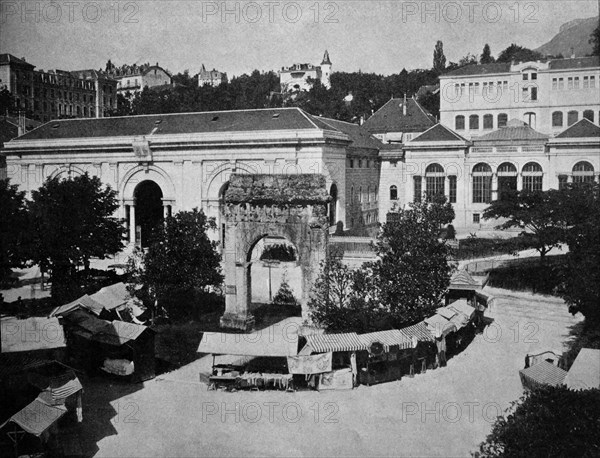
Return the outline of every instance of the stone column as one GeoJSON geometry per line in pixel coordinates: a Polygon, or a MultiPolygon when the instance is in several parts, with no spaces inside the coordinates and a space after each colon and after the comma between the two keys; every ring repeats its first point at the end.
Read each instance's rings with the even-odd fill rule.
{"type": "Polygon", "coordinates": [[[132,203],[129,207],[129,219],[130,223],[129,234],[129,239],[131,244],[135,244],[136,230],[135,208],[135,205],[132,203]]]}
{"type": "Polygon", "coordinates": [[[163,204],[163,216],[165,220],[169,215],[169,205],[165,204],[163,204]]]}

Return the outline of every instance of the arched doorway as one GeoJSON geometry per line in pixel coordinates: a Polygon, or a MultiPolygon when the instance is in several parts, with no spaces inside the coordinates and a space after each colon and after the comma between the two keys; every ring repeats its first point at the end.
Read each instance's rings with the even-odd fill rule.
{"type": "Polygon", "coordinates": [[[247,258],[249,273],[248,287],[249,286],[248,296],[252,305],[272,303],[284,280],[292,291],[294,297],[298,302],[302,295],[302,269],[298,262],[299,250],[285,237],[268,235],[259,239],[248,251],[247,258]]]}
{"type": "Polygon", "coordinates": [[[159,185],[153,181],[149,180],[145,180],[138,184],[134,190],[135,208],[136,234],[136,244],[142,247],[148,247],[153,230],[157,225],[162,223],[164,218],[163,213],[163,201],[162,203],[163,194],[159,185]]]}
{"type": "Polygon", "coordinates": [[[331,201],[329,204],[329,226],[334,226],[337,222],[337,210],[338,192],[336,184],[332,184],[330,190],[331,201]]]}

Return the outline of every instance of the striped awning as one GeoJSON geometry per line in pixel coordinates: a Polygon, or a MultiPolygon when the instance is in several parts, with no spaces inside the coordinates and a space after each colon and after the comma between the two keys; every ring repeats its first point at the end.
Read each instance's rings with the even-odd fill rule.
{"type": "Polygon", "coordinates": [[[528,368],[518,371],[523,385],[528,388],[532,388],[540,386],[558,386],[563,384],[568,372],[546,361],[541,361],[541,362],[528,368]]]}
{"type": "Polygon", "coordinates": [[[399,330],[402,333],[408,338],[412,340],[414,336],[419,342],[432,342],[435,340],[433,336],[427,327],[426,323],[422,321],[422,322],[416,324],[399,330]]]}
{"type": "Polygon", "coordinates": [[[306,345],[299,354],[304,355],[314,353],[366,350],[367,346],[356,333],[341,333],[337,334],[332,334],[312,335],[306,336],[307,341],[306,345]]]}
{"type": "Polygon", "coordinates": [[[380,331],[359,335],[359,338],[368,349],[373,343],[378,342],[382,344],[385,352],[389,352],[391,346],[397,346],[401,350],[411,348],[413,347],[412,340],[409,338],[399,330],[390,330],[386,331],[380,331]]]}

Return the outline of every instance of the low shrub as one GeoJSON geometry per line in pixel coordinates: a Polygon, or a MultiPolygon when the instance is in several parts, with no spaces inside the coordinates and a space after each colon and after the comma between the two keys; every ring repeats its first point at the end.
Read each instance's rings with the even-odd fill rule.
{"type": "Polygon", "coordinates": [[[471,237],[466,239],[460,240],[459,248],[456,254],[457,259],[461,260],[494,256],[508,254],[514,254],[520,251],[528,249],[535,248],[535,241],[532,236],[525,234],[520,236],[505,239],[497,238],[485,238],[471,237]]]}

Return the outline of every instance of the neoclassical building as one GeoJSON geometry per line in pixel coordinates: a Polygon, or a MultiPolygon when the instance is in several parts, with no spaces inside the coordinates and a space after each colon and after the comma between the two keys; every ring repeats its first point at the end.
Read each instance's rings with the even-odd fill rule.
{"type": "Polygon", "coordinates": [[[483,229],[492,229],[499,222],[483,220],[482,216],[484,209],[494,200],[500,199],[506,190],[539,190],[558,189],[566,183],[597,182],[600,174],[600,127],[585,118],[553,137],[538,132],[519,120],[509,120],[506,126],[470,141],[442,124],[437,124],[412,140],[400,145],[389,144],[381,151],[381,182],[386,184],[381,187],[379,202],[380,220],[384,218],[388,211],[406,206],[409,202],[421,200],[424,194],[444,194],[453,205],[456,215],[454,225],[458,230],[474,232],[483,229]]]}
{"type": "Polygon", "coordinates": [[[150,115],[129,117],[52,121],[6,144],[3,153],[6,157],[8,178],[28,193],[38,188],[47,177],[87,173],[97,176],[117,191],[121,205],[117,216],[125,220],[130,234],[130,243],[146,244],[151,228],[167,214],[199,207],[209,216],[215,217],[220,231],[213,238],[223,241],[225,230],[222,208],[224,195],[231,174],[321,174],[325,176],[327,189],[333,199],[328,208],[331,232],[340,220],[345,228],[376,227],[379,213],[377,203],[379,175],[378,153],[381,143],[358,125],[312,116],[297,108],[150,115]]]}

